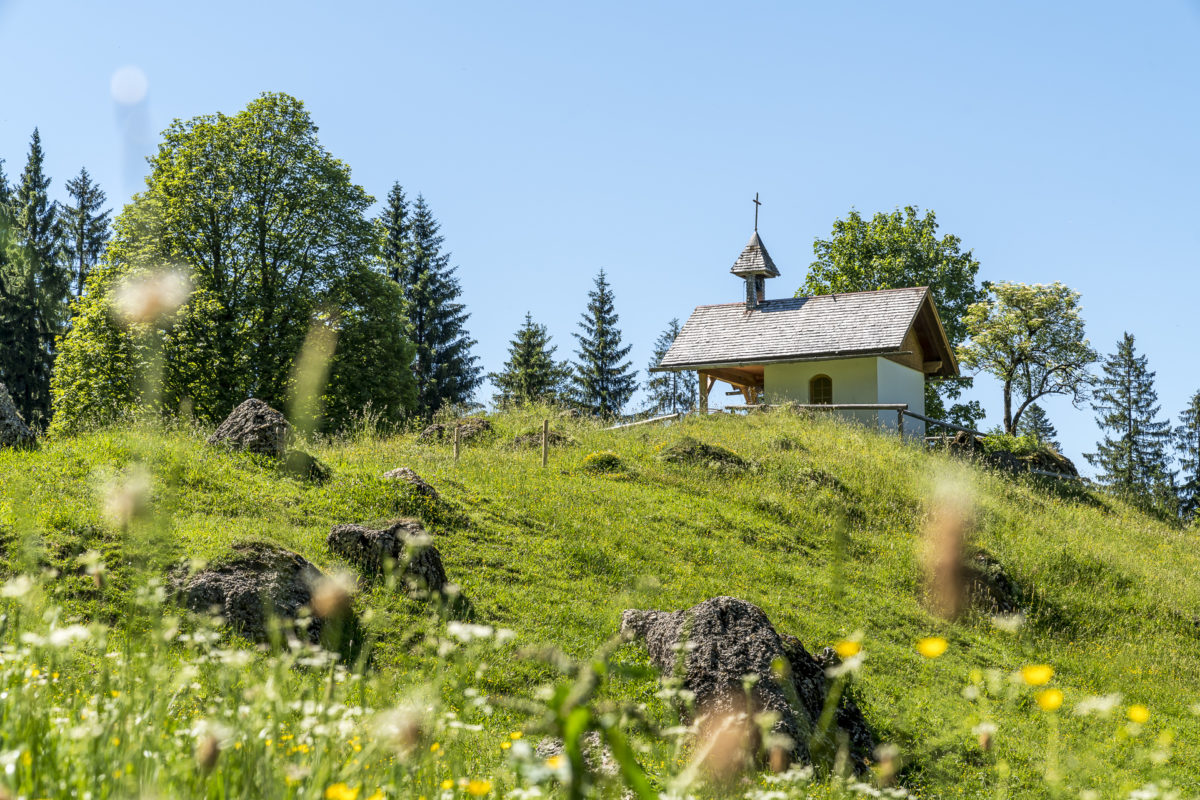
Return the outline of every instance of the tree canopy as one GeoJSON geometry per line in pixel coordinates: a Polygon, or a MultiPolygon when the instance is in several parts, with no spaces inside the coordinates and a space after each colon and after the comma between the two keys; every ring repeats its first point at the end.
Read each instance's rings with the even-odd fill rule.
{"type": "Polygon", "coordinates": [[[1096,452],[1084,457],[1099,470],[1096,480],[1144,506],[1161,505],[1164,500],[1175,505],[1174,476],[1170,469],[1167,449],[1171,436],[1169,422],[1157,418],[1160,409],[1154,384],[1155,373],[1149,369],[1146,356],[1137,354],[1134,337],[1126,331],[1114,352],[1104,359],[1092,406],[1097,413],[1097,422],[1106,435],[1097,445],[1096,452]]]}
{"type": "MultiPolygon", "coordinates": [[[[829,239],[816,239],[813,248],[816,259],[810,264],[807,279],[796,296],[923,286],[929,287],[952,347],[957,347],[967,338],[964,317],[970,305],[982,301],[985,295],[976,282],[979,264],[970,250],[963,252],[960,238],[948,234],[939,238],[935,212],[928,210],[923,215],[916,206],[908,206],[889,213],[877,212],[869,221],[853,209],[845,219],[836,219],[829,239]]],[[[956,400],[971,383],[971,378],[951,378],[926,382],[926,414],[971,426],[984,416],[977,403],[946,405],[946,400],[956,400]]]]}
{"type": "Polygon", "coordinates": [[[573,377],[574,399],[579,405],[595,414],[605,416],[618,415],[637,388],[636,373],[626,359],[633,346],[622,346],[621,334],[616,325],[620,317],[615,313],[613,293],[602,268],[595,279],[595,288],[589,294],[589,302],[579,322],[580,332],[573,334],[579,343],[573,377]]]}
{"type": "Polygon", "coordinates": [[[569,363],[556,361],[554,357],[556,347],[550,344],[550,337],[545,326],[534,323],[530,314],[526,313],[523,325],[516,333],[509,346],[509,357],[500,373],[492,373],[487,376],[498,388],[493,400],[501,407],[541,402],[557,402],[562,399],[566,382],[570,374],[569,363]]]}
{"type": "Polygon", "coordinates": [[[1078,293],[1058,282],[1046,285],[1002,282],[989,286],[989,299],[970,306],[963,321],[971,342],[958,348],[958,356],[963,366],[992,373],[1003,384],[1003,424],[1005,433],[1016,433],[1024,410],[1040,398],[1050,395],[1068,395],[1075,402],[1085,400],[1090,379],[1088,369],[1098,356],[1085,337],[1078,293]]]}
{"type": "Polygon", "coordinates": [[[476,342],[467,334],[466,325],[469,314],[460,300],[461,287],[450,261],[450,254],[443,251],[444,238],[440,233],[440,226],[422,195],[410,206],[399,183],[393,185],[381,218],[384,271],[399,285],[404,301],[404,311],[410,322],[409,335],[416,347],[412,368],[417,390],[417,413],[428,418],[444,406],[467,403],[482,380],[482,368],[471,351],[476,342]]]}
{"type": "MultiPolygon", "coordinates": [[[[667,414],[690,410],[696,408],[698,399],[698,384],[693,373],[672,372],[648,373],[649,377],[646,386],[648,397],[647,410],[654,414],[667,414]]],[[[681,326],[677,318],[673,318],[655,342],[651,359],[647,368],[652,369],[660,363],[681,330],[681,326]]]]}
{"type": "Polygon", "coordinates": [[[285,94],[265,93],[232,117],[221,113],[174,121],[164,134],[142,192],[120,214],[103,262],[87,279],[88,292],[76,305],[76,319],[57,365],[54,386],[57,427],[69,428],[87,419],[124,412],[150,400],[146,378],[161,354],[162,391],[157,400],[166,411],[186,406],[200,419],[218,421],[245,397],[256,397],[283,408],[294,385],[294,362],[312,324],[331,326],[343,343],[334,352],[327,402],[334,426],[367,401],[387,419],[398,419],[411,408],[413,394],[408,369],[413,352],[403,334],[399,291],[372,268],[377,252],[376,230],[365,215],[373,199],[351,180],[349,168],[320,146],[315,125],[300,101],[285,94]],[[181,273],[189,288],[178,314],[137,319],[126,329],[110,313],[116,291],[140,274],[181,273]],[[373,343],[370,361],[349,343],[373,343]]]}

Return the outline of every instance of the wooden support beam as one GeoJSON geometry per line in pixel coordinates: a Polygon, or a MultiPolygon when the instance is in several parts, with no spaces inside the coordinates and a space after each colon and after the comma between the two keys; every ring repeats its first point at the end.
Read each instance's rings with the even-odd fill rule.
{"type": "Polygon", "coordinates": [[[709,394],[712,384],[707,374],[702,371],[698,371],[699,405],[699,409],[701,414],[706,414],[709,407],[709,394]]]}

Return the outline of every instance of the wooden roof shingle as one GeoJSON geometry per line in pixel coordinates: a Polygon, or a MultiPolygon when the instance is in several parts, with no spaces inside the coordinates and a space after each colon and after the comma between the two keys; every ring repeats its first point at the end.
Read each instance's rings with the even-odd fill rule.
{"type": "Polygon", "coordinates": [[[730,271],[734,274],[743,277],[755,275],[763,275],[769,277],[779,277],[779,272],[756,231],[755,231],[730,271]]]}
{"type": "Polygon", "coordinates": [[[932,346],[928,357],[942,358],[944,365],[937,370],[938,374],[957,375],[957,366],[927,287],[917,287],[770,300],[749,310],[743,302],[696,307],[656,369],[662,371],[860,356],[895,354],[901,352],[906,336],[915,323],[921,327],[920,336],[932,346]]]}

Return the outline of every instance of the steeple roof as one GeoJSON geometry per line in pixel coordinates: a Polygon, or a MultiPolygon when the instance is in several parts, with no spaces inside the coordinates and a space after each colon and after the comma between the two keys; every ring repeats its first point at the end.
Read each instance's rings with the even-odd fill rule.
{"type": "Polygon", "coordinates": [[[746,277],[756,275],[763,275],[769,277],[778,277],[780,274],[756,231],[755,231],[735,263],[731,269],[731,273],[740,277],[746,277]]]}

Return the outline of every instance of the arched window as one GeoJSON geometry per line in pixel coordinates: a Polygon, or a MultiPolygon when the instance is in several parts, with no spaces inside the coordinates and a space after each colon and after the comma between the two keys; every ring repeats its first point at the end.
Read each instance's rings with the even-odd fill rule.
{"type": "Polygon", "coordinates": [[[832,379],[826,375],[816,375],[810,381],[810,398],[809,402],[812,404],[832,404],[833,400],[832,379]]]}

